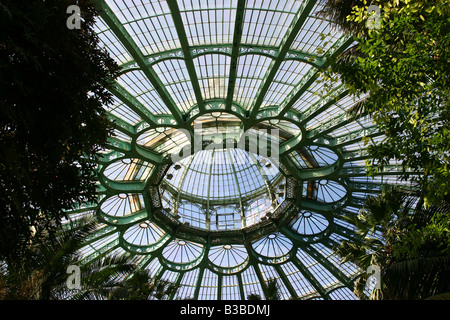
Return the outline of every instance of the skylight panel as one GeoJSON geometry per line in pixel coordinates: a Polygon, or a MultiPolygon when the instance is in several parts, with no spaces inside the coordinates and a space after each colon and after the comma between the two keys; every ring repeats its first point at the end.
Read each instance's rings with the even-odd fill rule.
{"type": "Polygon", "coordinates": [[[130,71],[118,77],[116,81],[129,92],[135,96],[138,100],[154,114],[168,113],[168,109],[146,76],[143,71],[130,71]]]}
{"type": "Polygon", "coordinates": [[[121,101],[119,100],[114,96],[113,97],[113,103],[109,106],[108,111],[111,114],[116,116],[126,122],[133,125],[141,121],[142,121],[141,117],[134,112],[127,106],[121,101]]]}
{"type": "Polygon", "coordinates": [[[133,1],[133,2],[121,0],[108,0],[107,3],[128,32],[145,56],[146,55],[179,47],[179,43],[178,38],[169,9],[165,1],[133,1]]]}
{"type": "Polygon", "coordinates": [[[218,276],[217,274],[212,272],[208,269],[205,269],[200,287],[200,293],[204,300],[216,300],[217,298],[218,276]]]}
{"type": "Polygon", "coordinates": [[[341,107],[336,104],[334,104],[310,120],[307,124],[307,128],[308,130],[312,130],[324,124],[328,124],[327,125],[332,127],[341,123],[347,119],[347,118],[346,114],[345,117],[341,119],[336,116],[341,115],[342,115],[346,112],[341,107]]]}
{"type": "Polygon", "coordinates": [[[266,283],[270,281],[276,280],[276,282],[278,290],[278,294],[279,294],[281,299],[287,299],[292,296],[291,295],[283,281],[281,279],[277,271],[274,266],[262,264],[259,264],[259,267],[264,278],[266,283]]]}
{"type": "Polygon", "coordinates": [[[203,99],[207,100],[208,99],[218,98],[225,99],[227,94],[229,73],[230,57],[222,54],[206,54],[198,57],[194,59],[194,63],[202,92],[203,99]]]}
{"type": "Polygon", "coordinates": [[[300,2],[296,1],[291,1],[281,2],[274,0],[270,0],[258,1],[252,0],[247,2],[247,6],[244,15],[244,23],[243,28],[242,43],[272,46],[280,46],[283,37],[281,37],[288,29],[295,16],[295,13],[298,11],[300,2]]]}
{"type": "Polygon", "coordinates": [[[300,61],[290,60],[286,60],[281,64],[279,69],[274,79],[274,81],[295,85],[299,82],[312,66],[309,64],[300,61]]]}
{"type": "Polygon", "coordinates": [[[230,0],[222,1],[224,0],[206,1],[194,0],[192,1],[179,1],[180,11],[188,40],[190,46],[199,46],[207,44],[212,44],[231,43],[233,38],[234,28],[234,24],[236,13],[237,0],[230,1],[230,0]]]}
{"type": "Polygon", "coordinates": [[[336,289],[329,293],[330,298],[337,300],[357,300],[357,298],[350,289],[346,287],[341,287],[343,288],[336,289]]]}
{"type": "Polygon", "coordinates": [[[234,93],[234,100],[246,109],[250,108],[256,98],[259,87],[262,85],[264,77],[272,60],[266,56],[249,54],[239,57],[237,65],[237,72],[236,83],[234,93]]]}
{"type": "Polygon", "coordinates": [[[188,271],[180,275],[182,278],[180,282],[180,288],[181,289],[177,290],[176,296],[176,299],[189,299],[194,297],[195,289],[197,284],[198,278],[199,269],[193,269],[195,270],[188,271]]]}
{"type": "Polygon", "coordinates": [[[293,263],[289,262],[281,265],[282,270],[283,270],[296,292],[300,296],[309,296],[318,292],[316,290],[314,287],[304,276],[293,263]]]}
{"type": "Polygon", "coordinates": [[[169,13],[163,16],[151,17],[133,22],[124,25],[128,32],[132,36],[144,55],[147,55],[168,50],[179,48],[180,44],[178,39],[172,17],[169,13]]]}
{"type": "Polygon", "coordinates": [[[264,297],[264,294],[260,283],[254,268],[253,266],[250,266],[242,272],[242,286],[246,297],[250,295],[251,294],[255,294],[261,296],[259,297],[264,297]]]}
{"type": "Polygon", "coordinates": [[[297,101],[293,104],[292,108],[302,113],[303,111],[308,109],[311,105],[315,103],[320,99],[318,95],[313,92],[309,90],[306,90],[300,98],[296,100],[297,101]]]}
{"type": "Polygon", "coordinates": [[[203,250],[203,246],[199,244],[179,239],[175,239],[169,243],[164,249],[162,255],[167,259],[172,262],[179,263],[187,263],[200,257],[203,250]]]}
{"type": "Polygon", "coordinates": [[[294,89],[292,85],[279,82],[273,81],[268,91],[262,104],[261,108],[264,108],[265,106],[274,105],[280,105],[284,100],[292,89],[294,89]]]}
{"type": "Polygon", "coordinates": [[[160,259],[155,258],[154,259],[150,259],[150,262],[146,265],[145,270],[148,270],[151,277],[157,276],[161,271],[163,268],[159,260],[160,259]]]}
{"type": "Polygon", "coordinates": [[[106,25],[102,19],[99,16],[96,21],[95,30],[99,38],[99,46],[106,49],[110,55],[119,65],[123,64],[132,60],[130,55],[124,46],[119,40],[116,36],[106,25]]]}
{"type": "Polygon", "coordinates": [[[195,96],[192,84],[190,80],[184,60],[178,59],[171,59],[169,60],[165,60],[152,66],[165,86],[168,92],[174,100],[178,108],[186,113],[196,102],[195,96]]]}
{"type": "Polygon", "coordinates": [[[143,221],[130,227],[125,231],[123,236],[125,241],[131,244],[142,246],[146,246],[152,244],[154,244],[161,240],[165,233],[162,229],[153,223],[147,221],[143,221]]]}
{"type": "Polygon", "coordinates": [[[237,277],[234,275],[230,276],[226,276],[222,277],[222,298],[228,300],[236,300],[245,299],[245,297],[241,298],[240,293],[239,285],[237,277]]]}

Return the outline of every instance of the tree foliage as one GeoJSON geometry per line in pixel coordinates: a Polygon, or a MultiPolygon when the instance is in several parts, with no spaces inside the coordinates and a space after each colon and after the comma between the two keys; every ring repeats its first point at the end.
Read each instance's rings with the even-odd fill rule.
{"type": "Polygon", "coordinates": [[[449,158],[450,154],[450,110],[449,106],[450,90],[450,34],[450,8],[448,0],[431,0],[411,1],[407,0],[357,1],[333,1],[329,0],[322,13],[335,19],[340,27],[354,35],[356,44],[340,56],[331,68],[331,73],[337,73],[351,93],[357,96],[364,96],[362,103],[358,103],[349,111],[353,116],[370,115],[379,128],[386,135],[383,140],[371,143],[367,148],[372,159],[367,162],[372,174],[391,161],[400,161],[404,167],[424,174],[414,178],[424,189],[426,203],[438,203],[450,190],[449,178],[450,174],[449,158]],[[380,28],[371,28],[366,24],[369,19],[375,19],[368,12],[369,5],[377,5],[380,9],[380,28]]]}
{"type": "Polygon", "coordinates": [[[0,299],[15,300],[133,300],[164,299],[173,294],[179,288],[175,284],[152,277],[148,270],[139,269],[133,256],[126,254],[101,254],[95,257],[88,262],[83,261],[87,257],[79,250],[85,246],[86,239],[100,226],[92,219],[87,218],[73,221],[64,228],[60,228],[54,237],[43,234],[38,241],[34,241],[30,248],[20,259],[20,263],[11,264],[3,263],[0,267],[0,299]],[[76,289],[68,288],[67,283],[69,276],[67,272],[69,266],[80,266],[80,288],[76,289]]]}
{"type": "Polygon", "coordinates": [[[106,140],[112,129],[103,106],[112,102],[112,96],[108,91],[110,79],[116,77],[119,69],[115,61],[99,48],[99,40],[93,29],[97,13],[89,0],[66,1],[60,0],[30,0],[26,1],[2,0],[0,4],[0,100],[0,208],[0,259],[13,259],[20,254],[32,238],[34,228],[46,229],[50,234],[63,216],[63,212],[81,203],[97,199],[93,171],[98,150],[105,146],[106,140]],[[68,29],[66,22],[70,15],[66,13],[68,6],[76,4],[81,8],[81,29],[68,29]]]}
{"type": "MultiPolygon", "coordinates": [[[[343,262],[350,261],[354,263],[363,270],[374,265],[380,268],[380,274],[381,288],[373,290],[370,295],[370,299],[424,299],[450,291],[450,203],[445,200],[438,206],[423,207],[420,203],[413,209],[415,204],[414,197],[410,194],[397,188],[386,187],[385,191],[378,195],[369,197],[361,212],[357,215],[346,218],[350,223],[354,224],[360,237],[358,241],[343,241],[336,249],[337,254],[341,257],[343,262]]],[[[364,272],[355,284],[355,294],[361,298],[365,298],[368,274],[364,272]]]]}

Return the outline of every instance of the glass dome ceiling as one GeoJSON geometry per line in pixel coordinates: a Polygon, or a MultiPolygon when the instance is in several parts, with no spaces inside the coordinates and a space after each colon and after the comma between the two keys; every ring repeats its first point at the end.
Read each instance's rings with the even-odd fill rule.
{"type": "Polygon", "coordinates": [[[180,286],[170,299],[245,299],[250,294],[259,294],[264,299],[268,281],[276,278],[282,298],[323,299],[353,299],[353,281],[362,271],[350,263],[342,263],[332,248],[345,239],[358,241],[353,228],[342,217],[357,214],[367,195],[379,193],[384,183],[397,183],[402,167],[395,164],[386,166],[383,173],[373,178],[366,177],[364,139],[383,139],[369,118],[352,119],[344,111],[358,101],[349,95],[340,83],[329,83],[319,75],[332,58],[347,48],[353,40],[320,15],[321,1],[267,0],[178,0],[158,1],[97,0],[96,5],[101,12],[96,27],[102,45],[122,67],[122,72],[113,85],[114,104],[108,107],[109,118],[118,125],[98,165],[100,198],[98,204],[81,206],[69,214],[72,219],[93,215],[99,220],[99,228],[86,242],[83,252],[86,263],[107,253],[132,253],[139,257],[139,266],[150,270],[155,277],[170,281],[180,286]]]}

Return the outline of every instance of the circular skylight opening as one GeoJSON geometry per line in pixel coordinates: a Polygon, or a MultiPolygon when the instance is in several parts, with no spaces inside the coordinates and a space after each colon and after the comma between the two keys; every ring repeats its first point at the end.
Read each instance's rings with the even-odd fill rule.
{"type": "Polygon", "coordinates": [[[208,201],[217,204],[223,204],[238,203],[238,201],[243,199],[248,200],[268,191],[266,183],[274,183],[280,176],[280,172],[274,162],[267,158],[239,149],[216,149],[214,150],[202,150],[191,156],[183,159],[176,164],[170,167],[163,181],[173,193],[179,193],[182,199],[189,199],[201,203],[208,201]]]}
{"type": "Polygon", "coordinates": [[[149,226],[150,225],[146,222],[142,222],[138,225],[142,228],[148,228],[149,226]]]}
{"type": "Polygon", "coordinates": [[[163,179],[160,189],[165,208],[180,217],[181,222],[187,222],[191,226],[209,230],[231,230],[240,229],[260,222],[262,217],[271,211],[281,199],[272,196],[278,186],[284,179],[275,161],[268,157],[263,156],[237,148],[223,149],[202,150],[181,160],[169,168],[163,179]]]}

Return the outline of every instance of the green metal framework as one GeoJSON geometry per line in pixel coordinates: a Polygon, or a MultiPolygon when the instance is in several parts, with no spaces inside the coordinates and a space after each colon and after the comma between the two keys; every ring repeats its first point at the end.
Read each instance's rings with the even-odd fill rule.
{"type": "Polygon", "coordinates": [[[333,57],[349,46],[352,40],[319,15],[320,1],[181,0],[156,1],[96,0],[100,14],[96,28],[102,44],[122,67],[122,73],[113,84],[114,105],[108,109],[110,119],[118,126],[98,165],[100,198],[99,205],[85,205],[69,213],[72,219],[94,214],[101,225],[87,240],[83,251],[86,263],[112,252],[131,252],[138,256],[142,268],[148,268],[156,277],[180,284],[180,288],[170,299],[245,299],[251,293],[259,294],[264,298],[268,280],[277,279],[282,298],[325,299],[353,299],[353,281],[362,271],[350,263],[341,264],[332,248],[345,239],[358,241],[353,226],[344,221],[343,217],[358,214],[366,196],[380,192],[384,183],[399,183],[398,177],[403,169],[396,164],[386,166],[383,173],[373,178],[367,178],[364,160],[368,157],[363,139],[383,139],[368,117],[356,119],[348,117],[344,111],[358,101],[349,95],[340,83],[327,83],[319,75],[333,57]],[[242,132],[254,134],[259,138],[250,143],[240,140],[242,132]],[[260,146],[268,141],[268,152],[262,154],[260,146]],[[268,135],[259,135],[266,128],[268,135]]]}

